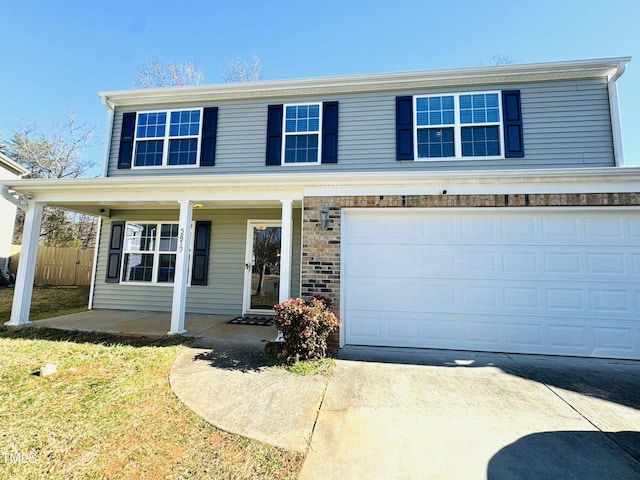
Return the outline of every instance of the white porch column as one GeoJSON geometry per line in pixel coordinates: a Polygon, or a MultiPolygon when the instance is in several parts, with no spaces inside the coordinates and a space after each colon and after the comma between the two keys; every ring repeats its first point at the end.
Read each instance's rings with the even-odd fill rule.
{"type": "Polygon", "coordinates": [[[281,235],[280,270],[279,303],[290,298],[291,270],[292,258],[293,220],[292,213],[292,200],[281,200],[282,204],[281,235]]]}
{"type": "Polygon", "coordinates": [[[29,324],[30,310],[37,256],[38,247],[44,204],[34,202],[29,204],[25,216],[22,244],[14,291],[12,308],[10,320],[6,325],[14,326],[25,325],[29,324]]]}
{"type": "Polygon", "coordinates": [[[193,207],[193,203],[189,201],[180,201],[180,209],[178,239],[178,243],[176,255],[176,263],[174,281],[171,317],[171,326],[168,334],[181,334],[186,332],[184,326],[187,290],[187,286],[189,275],[188,269],[189,265],[189,250],[191,243],[191,227],[193,207]]]}

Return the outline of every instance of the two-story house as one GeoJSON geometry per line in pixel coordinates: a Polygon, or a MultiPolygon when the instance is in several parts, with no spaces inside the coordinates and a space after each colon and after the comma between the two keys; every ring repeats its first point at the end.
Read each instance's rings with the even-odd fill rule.
{"type": "Polygon", "coordinates": [[[49,205],[101,216],[100,235],[90,301],[90,308],[171,311],[170,333],[185,332],[185,312],[237,315],[268,312],[275,301],[320,293],[333,299],[341,317],[340,344],[442,348],[631,358],[640,358],[640,168],[624,168],[616,83],[630,58],[606,59],[353,76],[107,92],[99,94],[110,116],[103,179],[19,180],[6,185],[16,197],[28,198],[22,261],[10,325],[28,323],[30,295],[42,206],[49,205]]]}

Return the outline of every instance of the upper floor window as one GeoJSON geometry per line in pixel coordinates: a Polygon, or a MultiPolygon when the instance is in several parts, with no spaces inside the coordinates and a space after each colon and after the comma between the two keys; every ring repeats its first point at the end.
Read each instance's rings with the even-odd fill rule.
{"type": "Polygon", "coordinates": [[[415,98],[416,133],[415,138],[418,158],[501,157],[503,149],[501,135],[502,127],[500,97],[498,92],[421,96],[415,98]]]}
{"type": "Polygon", "coordinates": [[[294,165],[306,165],[329,164],[338,162],[338,101],[326,101],[324,102],[297,104],[277,104],[268,106],[267,115],[266,165],[271,166],[294,165]]]}
{"type": "Polygon", "coordinates": [[[309,163],[319,163],[320,155],[320,144],[319,140],[321,132],[321,108],[319,103],[314,104],[296,105],[285,105],[284,128],[284,151],[283,164],[309,163]]]}
{"type": "Polygon", "coordinates": [[[135,146],[133,162],[133,167],[166,166],[194,166],[198,165],[202,109],[155,112],[138,112],[135,134],[135,146]]]}
{"type": "Polygon", "coordinates": [[[521,95],[519,90],[496,91],[409,96],[396,96],[396,159],[400,161],[411,160],[442,159],[481,159],[524,158],[523,126],[521,104],[521,95]]]}

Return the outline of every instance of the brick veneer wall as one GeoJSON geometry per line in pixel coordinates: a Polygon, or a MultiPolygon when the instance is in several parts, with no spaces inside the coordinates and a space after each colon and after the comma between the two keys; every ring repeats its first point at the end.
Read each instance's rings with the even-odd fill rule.
{"type": "MultiPolygon", "coordinates": [[[[304,199],[303,220],[301,276],[301,293],[305,298],[318,294],[333,299],[335,312],[339,313],[340,275],[340,254],[341,208],[401,207],[444,207],[448,208],[489,207],[515,208],[519,207],[614,206],[640,206],[640,193],[589,193],[587,194],[519,194],[497,195],[424,195],[350,196],[308,197],[304,199]],[[327,206],[329,213],[328,229],[323,230],[320,209],[327,206]]],[[[330,338],[331,347],[338,347],[338,332],[330,338]]]]}

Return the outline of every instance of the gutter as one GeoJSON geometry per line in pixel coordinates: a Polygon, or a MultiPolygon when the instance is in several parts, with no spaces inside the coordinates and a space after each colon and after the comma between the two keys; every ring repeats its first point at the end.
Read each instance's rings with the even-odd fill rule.
{"type": "Polygon", "coordinates": [[[3,185],[0,185],[0,196],[14,205],[19,208],[26,211],[27,209],[27,204],[26,200],[20,198],[17,194],[11,193],[7,186],[3,185]]]}
{"type": "Polygon", "coordinates": [[[113,103],[110,101],[106,95],[101,95],[101,100],[103,104],[108,110],[108,116],[106,134],[105,147],[101,177],[105,177],[107,176],[112,138],[114,116],[114,112],[115,108],[113,103]]]}
{"type": "Polygon", "coordinates": [[[622,135],[617,88],[617,80],[624,72],[630,59],[626,59],[619,62],[616,70],[608,77],[608,88],[613,141],[615,164],[618,167],[624,167],[624,159],[622,135]]]}

